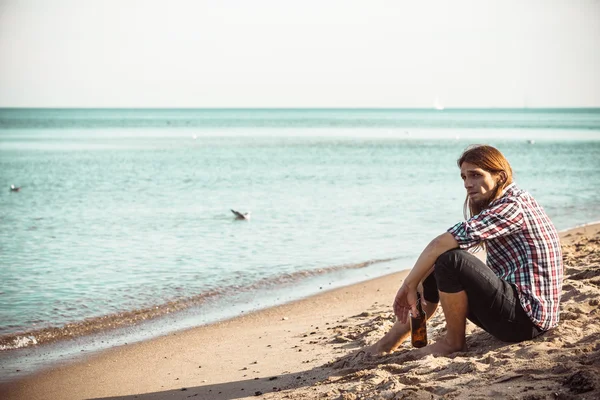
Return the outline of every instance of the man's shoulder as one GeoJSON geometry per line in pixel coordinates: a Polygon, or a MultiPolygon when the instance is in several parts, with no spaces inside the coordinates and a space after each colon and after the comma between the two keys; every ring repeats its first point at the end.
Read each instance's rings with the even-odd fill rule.
{"type": "Polygon", "coordinates": [[[515,184],[513,182],[506,190],[504,194],[499,200],[512,201],[517,201],[526,198],[530,198],[531,196],[529,192],[520,188],[515,184]]]}
{"type": "Polygon", "coordinates": [[[513,183],[505,190],[501,197],[493,201],[490,205],[491,207],[509,204],[518,204],[529,201],[531,199],[531,195],[526,191],[521,189],[513,183]]]}

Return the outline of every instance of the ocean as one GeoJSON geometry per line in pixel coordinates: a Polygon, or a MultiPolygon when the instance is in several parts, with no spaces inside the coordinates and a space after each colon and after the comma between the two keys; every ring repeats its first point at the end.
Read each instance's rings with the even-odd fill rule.
{"type": "Polygon", "coordinates": [[[462,209],[465,195],[456,160],[466,146],[481,142],[498,147],[512,164],[517,185],[533,194],[560,230],[600,219],[600,109],[494,110],[311,109],[0,109],[0,238],[0,364],[6,377],[36,349],[60,348],[63,356],[83,346],[95,350],[161,335],[305,297],[322,291],[410,268],[427,242],[463,218],[462,209]],[[236,220],[231,209],[252,213],[250,220],[236,220]],[[11,184],[22,189],[11,192],[11,184]]]}

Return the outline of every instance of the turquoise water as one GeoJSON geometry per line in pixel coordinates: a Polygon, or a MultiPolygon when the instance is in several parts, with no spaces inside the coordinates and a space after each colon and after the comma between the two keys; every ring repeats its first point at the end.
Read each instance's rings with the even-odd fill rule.
{"type": "Polygon", "coordinates": [[[176,301],[201,323],[229,316],[240,311],[290,300],[329,288],[410,267],[427,241],[461,219],[464,193],[455,160],[470,143],[487,143],[499,147],[512,163],[517,183],[537,197],[560,230],[600,219],[600,110],[233,110],[5,110],[0,110],[0,264],[0,336],[5,350],[41,341],[37,331],[110,316],[115,322],[132,317],[128,311],[166,310],[176,301]],[[231,209],[253,212],[249,221],[235,221],[231,209]],[[19,192],[8,191],[11,184],[23,187],[19,192]]]}

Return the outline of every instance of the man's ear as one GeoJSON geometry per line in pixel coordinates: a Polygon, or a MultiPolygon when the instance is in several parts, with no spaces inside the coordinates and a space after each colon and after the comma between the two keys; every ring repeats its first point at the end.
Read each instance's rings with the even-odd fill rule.
{"type": "Polygon", "coordinates": [[[508,177],[505,171],[501,171],[499,174],[500,176],[500,180],[499,182],[504,185],[506,182],[508,177]]]}

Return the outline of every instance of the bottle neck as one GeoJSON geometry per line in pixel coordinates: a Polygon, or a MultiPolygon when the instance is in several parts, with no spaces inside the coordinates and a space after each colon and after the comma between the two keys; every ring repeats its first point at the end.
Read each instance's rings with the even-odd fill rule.
{"type": "Polygon", "coordinates": [[[419,292],[417,292],[417,304],[416,306],[417,310],[421,315],[424,314],[423,308],[422,307],[422,303],[421,296],[419,292]]]}

